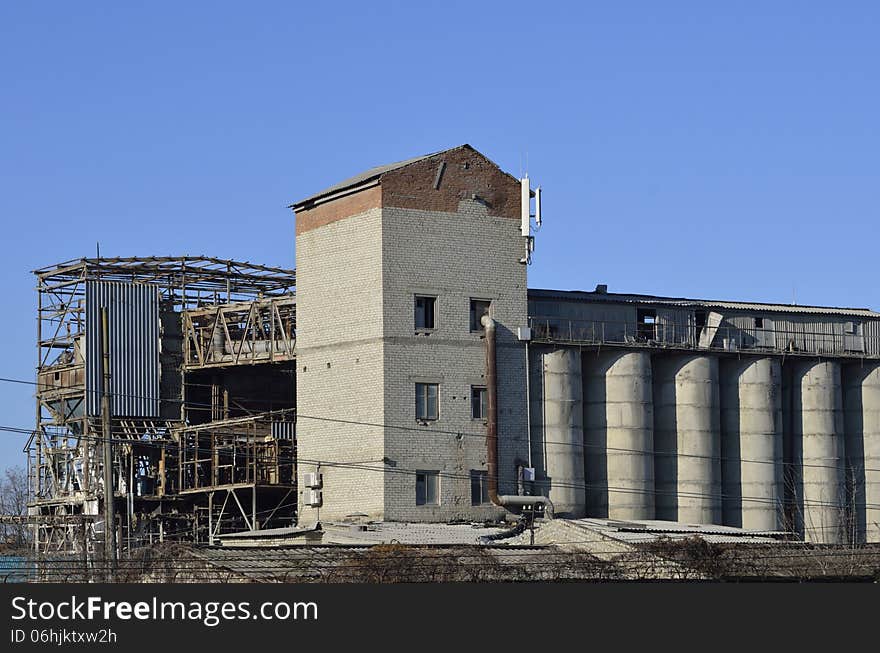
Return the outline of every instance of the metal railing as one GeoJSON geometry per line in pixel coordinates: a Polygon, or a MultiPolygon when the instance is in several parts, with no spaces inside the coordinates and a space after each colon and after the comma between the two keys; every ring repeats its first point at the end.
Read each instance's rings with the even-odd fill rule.
{"type": "Polygon", "coordinates": [[[529,321],[533,341],[683,349],[692,349],[733,352],[740,351],[848,357],[880,357],[880,337],[858,333],[848,333],[840,323],[829,323],[821,328],[778,328],[743,327],[727,324],[716,326],[701,326],[670,323],[659,320],[652,322],[589,320],[532,316],[529,321]]]}

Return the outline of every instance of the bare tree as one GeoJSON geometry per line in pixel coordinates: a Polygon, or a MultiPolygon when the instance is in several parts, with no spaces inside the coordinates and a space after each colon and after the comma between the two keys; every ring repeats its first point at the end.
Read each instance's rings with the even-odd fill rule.
{"type": "MultiPolygon", "coordinates": [[[[5,469],[0,479],[0,514],[16,516],[27,514],[28,492],[28,485],[26,471],[22,466],[13,466],[5,469]]],[[[11,548],[25,548],[30,540],[28,526],[23,523],[0,524],[0,546],[4,545],[11,548]]]]}

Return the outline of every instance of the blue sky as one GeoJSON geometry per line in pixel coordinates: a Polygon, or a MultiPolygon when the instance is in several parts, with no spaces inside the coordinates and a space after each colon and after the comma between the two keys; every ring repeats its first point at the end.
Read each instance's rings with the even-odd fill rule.
{"type": "MultiPolygon", "coordinates": [[[[587,2],[583,3],[449,2],[438,3],[142,3],[11,2],[0,5],[0,207],[4,246],[0,264],[6,320],[0,376],[30,379],[35,373],[33,268],[94,253],[97,240],[104,255],[203,254],[294,266],[293,217],[285,205],[368,167],[469,142],[514,175],[525,167],[543,188],[545,220],[529,275],[531,287],[592,289],[600,281],[614,291],[880,308],[876,263],[880,189],[880,38],[880,4],[869,2],[825,3],[587,2]]],[[[0,384],[0,424],[31,427],[34,411],[31,387],[0,384]]],[[[22,461],[20,436],[0,435],[0,467],[22,461]]]]}

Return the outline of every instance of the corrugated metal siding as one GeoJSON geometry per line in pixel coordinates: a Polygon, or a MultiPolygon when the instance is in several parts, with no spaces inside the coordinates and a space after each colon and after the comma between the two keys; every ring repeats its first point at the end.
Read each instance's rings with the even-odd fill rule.
{"type": "Polygon", "coordinates": [[[696,344],[696,333],[694,324],[694,313],[693,309],[663,307],[659,306],[655,308],[657,317],[656,341],[668,344],[683,344],[692,346],[696,344]]]}
{"type": "Polygon", "coordinates": [[[89,415],[100,415],[102,376],[101,338],[101,308],[107,306],[108,318],[111,388],[111,411],[114,417],[159,417],[159,346],[159,288],[153,285],[118,282],[89,281],[86,285],[86,369],[87,409],[89,415]]]}
{"type": "Polygon", "coordinates": [[[273,439],[282,440],[295,440],[295,422],[271,422],[271,431],[273,439]]]}
{"type": "Polygon", "coordinates": [[[636,334],[641,342],[649,340],[662,344],[764,351],[792,351],[825,355],[853,355],[880,356],[880,320],[838,313],[826,315],[773,311],[769,304],[764,311],[750,306],[748,310],[715,310],[663,303],[658,304],[586,300],[582,301],[562,300],[535,294],[529,298],[529,321],[534,337],[576,341],[621,343],[632,342],[636,334]],[[656,321],[652,336],[637,323],[639,309],[655,311],[656,321]],[[696,327],[696,310],[705,311],[707,320],[713,315],[721,318],[716,327],[707,323],[703,330],[696,327]]]}
{"type": "Polygon", "coordinates": [[[561,291],[541,289],[528,289],[529,300],[544,301],[566,301],[604,303],[620,303],[679,306],[695,308],[722,309],[733,311],[742,311],[759,314],[763,312],[826,315],[837,315],[871,319],[880,319],[880,313],[864,308],[853,308],[810,306],[789,304],[777,304],[754,302],[740,302],[663,297],[650,295],[639,295],[615,293],[601,293],[582,291],[561,291]]]}

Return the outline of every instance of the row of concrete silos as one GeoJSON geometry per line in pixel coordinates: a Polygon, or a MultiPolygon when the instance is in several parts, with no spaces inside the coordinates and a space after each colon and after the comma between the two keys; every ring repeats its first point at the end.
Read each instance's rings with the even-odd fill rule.
{"type": "Polygon", "coordinates": [[[550,493],[558,513],[628,520],[658,519],[701,524],[723,524],[757,530],[796,529],[813,542],[880,541],[880,368],[877,364],[846,363],[774,357],[719,357],[710,355],[655,353],[639,350],[580,351],[571,347],[543,352],[540,412],[533,411],[533,431],[539,426],[543,437],[543,461],[550,493]]]}

